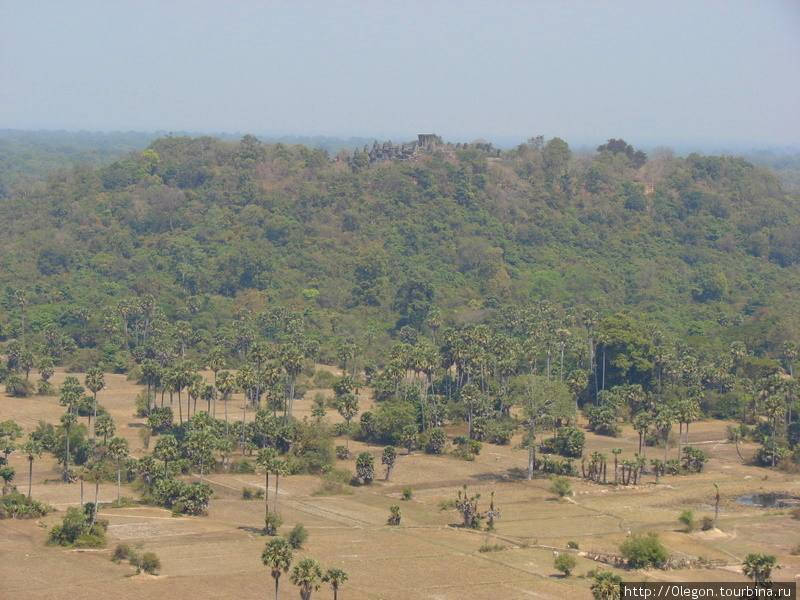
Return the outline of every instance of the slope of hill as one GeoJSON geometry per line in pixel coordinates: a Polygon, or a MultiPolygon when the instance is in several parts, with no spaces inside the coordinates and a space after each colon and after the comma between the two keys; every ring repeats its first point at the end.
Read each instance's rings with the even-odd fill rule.
{"type": "Polygon", "coordinates": [[[20,327],[13,291],[30,290],[30,331],[41,331],[49,322],[81,324],[89,338],[102,328],[103,315],[128,295],[152,294],[168,314],[187,307],[219,325],[243,307],[256,312],[280,306],[304,312],[322,337],[378,333],[384,342],[406,324],[418,328],[434,306],[450,320],[480,320],[491,310],[546,301],[573,311],[595,310],[602,316],[624,311],[677,336],[713,335],[720,343],[749,336],[752,352],[763,352],[798,334],[800,236],[797,198],[784,190],[773,172],[738,158],[664,155],[647,158],[620,140],[612,140],[593,156],[573,156],[563,140],[534,140],[500,156],[474,145],[465,149],[445,145],[407,160],[370,161],[362,152],[350,160],[331,160],[325,151],[301,146],[265,145],[251,135],[236,143],[208,137],[165,137],[111,165],[52,174],[46,183],[27,190],[9,190],[0,200],[4,220],[0,224],[0,283],[5,291],[0,317],[4,339],[17,336],[20,327]]]}

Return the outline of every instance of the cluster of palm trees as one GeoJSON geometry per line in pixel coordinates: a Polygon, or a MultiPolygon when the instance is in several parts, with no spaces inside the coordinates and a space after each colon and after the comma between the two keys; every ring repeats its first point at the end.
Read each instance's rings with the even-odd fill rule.
{"type": "MultiPolygon", "coordinates": [[[[332,567],[323,572],[317,560],[307,557],[300,560],[292,569],[290,577],[291,582],[299,587],[301,598],[305,600],[310,600],[313,591],[318,590],[322,582],[330,583],[334,596],[334,600],[338,600],[338,589],[347,581],[349,577],[347,572],[337,567],[332,567]]],[[[294,558],[292,548],[289,542],[282,538],[275,538],[267,543],[262,553],[262,563],[269,568],[275,583],[275,598],[278,600],[280,576],[289,572],[294,558]]]]}

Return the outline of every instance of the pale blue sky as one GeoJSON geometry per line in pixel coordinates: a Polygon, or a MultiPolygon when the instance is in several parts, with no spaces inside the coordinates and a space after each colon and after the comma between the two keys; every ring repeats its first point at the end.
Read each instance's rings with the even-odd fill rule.
{"type": "Polygon", "coordinates": [[[521,141],[539,133],[589,145],[619,136],[635,144],[800,145],[800,0],[574,0],[394,2],[300,1],[0,0],[0,128],[32,129],[247,132],[264,135],[354,135],[401,141],[421,132],[436,132],[451,140],[521,141]]]}

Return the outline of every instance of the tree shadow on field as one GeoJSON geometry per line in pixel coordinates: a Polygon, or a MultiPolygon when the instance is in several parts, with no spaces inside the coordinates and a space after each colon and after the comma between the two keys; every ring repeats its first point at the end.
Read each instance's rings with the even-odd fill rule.
{"type": "Polygon", "coordinates": [[[236,529],[246,531],[253,534],[263,535],[264,531],[263,527],[240,526],[236,529]]]}
{"type": "Polygon", "coordinates": [[[518,467],[513,467],[501,472],[489,472],[472,475],[471,478],[480,481],[492,481],[513,482],[527,480],[527,471],[518,467]]]}

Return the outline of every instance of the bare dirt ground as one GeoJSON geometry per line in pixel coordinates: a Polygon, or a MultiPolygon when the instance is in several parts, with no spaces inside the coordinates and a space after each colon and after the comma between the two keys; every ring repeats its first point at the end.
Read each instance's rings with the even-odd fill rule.
{"type": "MultiPolygon", "coordinates": [[[[657,531],[673,557],[710,559],[728,564],[715,569],[687,569],[668,571],[620,572],[625,580],[704,581],[745,581],[737,566],[748,552],[765,552],[778,554],[777,580],[794,581],[800,574],[800,558],[789,553],[800,541],[800,523],[783,510],[741,506],[735,498],[746,493],[781,492],[800,497],[799,478],[742,464],[733,446],[724,442],[726,423],[713,421],[692,424],[691,441],[712,457],[703,475],[664,477],[657,487],[650,475],[635,487],[598,486],[574,479],[574,497],[555,502],[544,478],[526,481],[517,475],[526,465],[526,452],[514,448],[518,439],[506,446],[487,445],[475,462],[401,451],[390,482],[382,481],[383,471],[376,467],[377,482],[342,496],[315,496],[321,479],[311,476],[282,477],[278,505],[287,531],[300,522],[311,532],[307,545],[294,556],[316,558],[324,568],[339,566],[351,576],[340,592],[340,599],[420,599],[439,600],[591,598],[589,569],[609,567],[588,558],[599,553],[615,553],[628,532],[657,531]],[[502,515],[493,533],[469,531],[454,527],[460,520],[456,510],[439,510],[440,503],[453,499],[463,484],[482,494],[479,509],[486,509],[491,491],[502,515]],[[723,497],[718,531],[682,533],[676,518],[683,509],[693,509],[697,519],[713,514],[714,482],[719,482],[723,497]],[[553,551],[564,552],[568,541],[578,542],[582,553],[572,577],[562,578],[553,567],[553,551]],[[392,504],[401,505],[402,526],[385,525],[392,504]],[[415,490],[411,501],[401,501],[402,489],[409,484],[415,490]],[[505,548],[481,554],[477,549],[488,543],[505,548]]],[[[207,517],[173,517],[164,509],[142,506],[121,509],[101,508],[101,516],[110,521],[108,549],[79,551],[44,546],[48,528],[58,521],[66,508],[80,504],[79,486],[60,483],[52,455],[35,462],[33,496],[59,509],[39,522],[0,520],[0,597],[20,599],[134,599],[261,598],[272,595],[273,581],[259,558],[266,539],[257,532],[263,523],[263,501],[242,501],[242,487],[264,488],[264,475],[211,474],[206,479],[216,490],[207,517]],[[135,576],[133,567],[111,563],[111,551],[117,543],[140,544],[157,553],[163,565],[159,577],[135,576]]],[[[134,400],[141,388],[122,376],[106,375],[107,387],[98,395],[137,457],[145,453],[139,433],[145,420],[132,417],[134,400]]],[[[0,420],[13,419],[30,431],[41,420],[56,423],[63,410],[56,397],[16,399],[0,394],[0,420]]],[[[588,435],[587,452],[623,447],[621,458],[632,458],[638,437],[627,427],[619,439],[588,435]]],[[[24,457],[15,452],[10,458],[19,491],[27,492],[28,466],[24,457]]],[[[104,504],[116,499],[116,485],[102,484],[99,498],[104,504]]],[[[314,390],[295,405],[299,418],[309,414],[314,390]]],[[[381,449],[350,441],[351,451],[373,451],[379,468],[381,449]]],[[[286,575],[281,580],[281,598],[298,597],[286,575]]],[[[228,408],[232,419],[241,417],[241,399],[235,398],[228,408]]],[[[337,467],[355,472],[354,460],[340,461],[337,467]]],[[[314,598],[333,597],[325,583],[314,598]]],[[[650,457],[663,456],[663,449],[649,448],[650,457]]],[[[66,375],[57,372],[52,381],[57,387],[66,375]]],[[[751,456],[756,447],[744,445],[743,456],[751,456]]],[[[136,497],[135,491],[123,488],[123,496],[136,497]]],[[[329,410],[327,419],[338,421],[340,416],[329,410]]],[[[94,492],[86,486],[87,501],[94,492]]]]}

